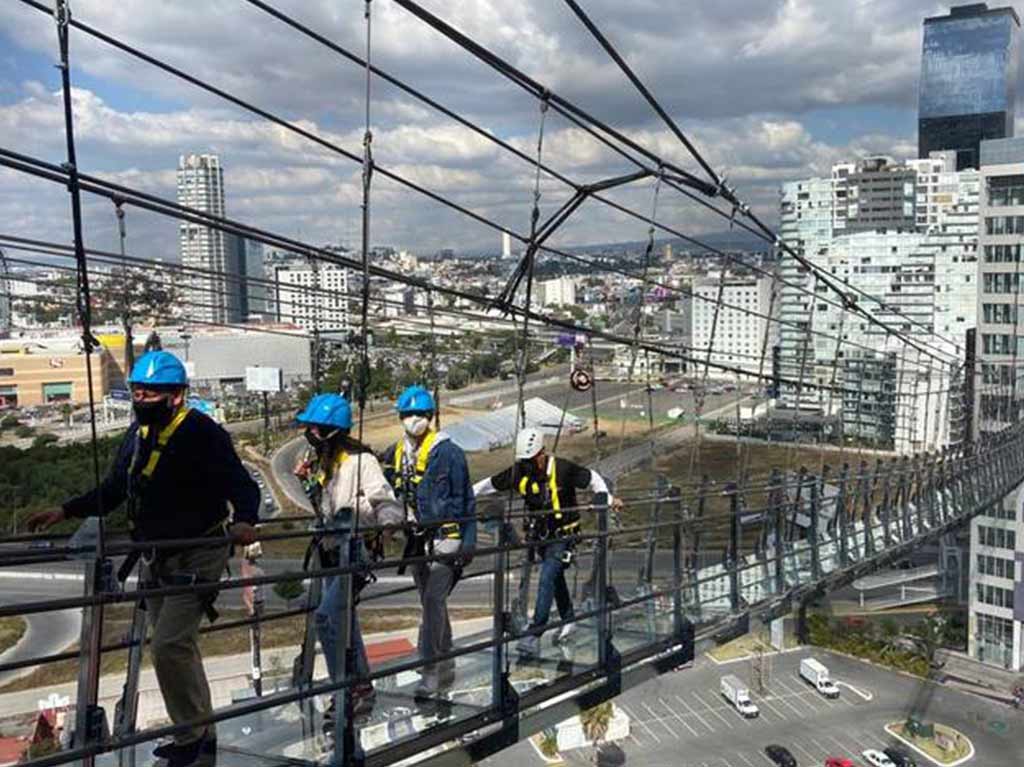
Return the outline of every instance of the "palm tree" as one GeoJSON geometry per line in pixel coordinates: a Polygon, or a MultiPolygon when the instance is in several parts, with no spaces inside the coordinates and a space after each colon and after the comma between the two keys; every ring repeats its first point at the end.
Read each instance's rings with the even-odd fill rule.
{"type": "Polygon", "coordinates": [[[613,714],[613,704],[609,701],[586,710],[579,714],[584,735],[594,744],[595,752],[607,734],[613,714]]]}

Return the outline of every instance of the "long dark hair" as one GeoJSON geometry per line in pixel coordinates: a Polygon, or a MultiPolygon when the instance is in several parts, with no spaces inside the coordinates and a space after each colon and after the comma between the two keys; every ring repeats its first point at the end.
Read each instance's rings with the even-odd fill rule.
{"type": "Polygon", "coordinates": [[[324,472],[325,482],[332,477],[336,459],[340,452],[344,451],[351,455],[365,453],[374,454],[370,448],[351,436],[349,430],[340,430],[324,444],[324,450],[320,457],[321,467],[324,472]]]}

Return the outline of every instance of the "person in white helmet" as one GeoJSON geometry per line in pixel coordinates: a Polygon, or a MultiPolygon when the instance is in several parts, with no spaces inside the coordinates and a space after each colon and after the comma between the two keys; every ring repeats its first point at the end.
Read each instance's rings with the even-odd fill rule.
{"type": "MultiPolygon", "coordinates": [[[[523,524],[527,541],[539,544],[542,563],[535,606],[529,629],[539,629],[547,624],[553,601],[557,605],[560,617],[565,624],[554,641],[567,641],[573,630],[574,608],[564,572],[572,562],[575,539],[580,529],[577,492],[582,490],[608,494],[608,486],[597,472],[546,452],[542,432],[534,428],[525,428],[517,435],[514,465],[475,484],[472,490],[477,498],[513,491],[522,496],[528,512],[523,524]]],[[[537,656],[540,645],[540,633],[521,638],[516,650],[523,656],[537,656]]],[[[608,504],[617,503],[609,495],[608,504]]]]}

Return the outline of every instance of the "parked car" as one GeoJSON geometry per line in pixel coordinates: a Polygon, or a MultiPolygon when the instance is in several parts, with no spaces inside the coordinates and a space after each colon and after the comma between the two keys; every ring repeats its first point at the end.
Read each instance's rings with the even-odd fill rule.
{"type": "Polygon", "coordinates": [[[766,755],[772,762],[780,767],[797,767],[797,762],[789,750],[782,746],[777,744],[772,744],[765,747],[764,751],[766,755]]]}
{"type": "Polygon", "coordinates": [[[873,767],[897,767],[884,752],[874,749],[868,749],[862,752],[862,757],[873,767]]]}
{"type": "Polygon", "coordinates": [[[895,746],[889,746],[882,751],[897,767],[917,767],[917,763],[908,752],[895,746]]]}
{"type": "Polygon", "coordinates": [[[856,767],[854,763],[851,759],[843,757],[827,757],[824,763],[825,767],[856,767]]]}

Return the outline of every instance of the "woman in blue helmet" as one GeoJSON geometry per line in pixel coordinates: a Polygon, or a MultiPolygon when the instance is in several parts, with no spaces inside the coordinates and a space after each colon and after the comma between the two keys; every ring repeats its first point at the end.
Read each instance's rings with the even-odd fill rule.
{"type": "MultiPolygon", "coordinates": [[[[319,488],[319,510],[328,529],[351,523],[338,516],[341,510],[351,510],[358,516],[358,528],[382,525],[400,525],[404,520],[404,514],[372,451],[351,437],[352,413],[350,404],[341,394],[316,395],[296,418],[304,426],[306,439],[317,453],[316,468],[308,478],[319,488]]],[[[315,614],[318,635],[331,679],[337,680],[338,639],[341,619],[341,582],[336,576],[325,579],[323,595],[315,614]]],[[[375,694],[372,682],[364,681],[352,686],[353,710],[356,715],[365,715],[373,709],[375,694]]],[[[369,673],[365,647],[357,619],[352,630],[352,644],[356,652],[355,675],[365,678],[369,673]]],[[[333,735],[334,705],[333,699],[325,717],[324,730],[333,735]]],[[[365,548],[359,543],[360,556],[365,556],[365,548]]],[[[347,552],[341,551],[341,559],[347,558],[347,552]]]]}

